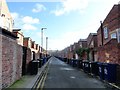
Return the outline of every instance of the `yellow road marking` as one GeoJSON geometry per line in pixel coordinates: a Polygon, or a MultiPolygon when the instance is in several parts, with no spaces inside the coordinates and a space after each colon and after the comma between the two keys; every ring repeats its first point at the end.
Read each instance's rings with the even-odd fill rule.
{"type": "MultiPolygon", "coordinates": [[[[43,89],[45,81],[47,77],[48,69],[49,71],[49,66],[46,66],[46,68],[42,76],[42,77],[39,82],[37,86],[36,90],[40,89],[41,90],[43,89]]],[[[49,65],[49,64],[48,63],[48,65],[49,65]]]]}
{"type": "Polygon", "coordinates": [[[41,86],[41,90],[43,90],[43,89],[45,82],[46,79],[48,74],[49,66],[47,70],[46,69],[46,74],[44,78],[43,82],[41,86]]]}

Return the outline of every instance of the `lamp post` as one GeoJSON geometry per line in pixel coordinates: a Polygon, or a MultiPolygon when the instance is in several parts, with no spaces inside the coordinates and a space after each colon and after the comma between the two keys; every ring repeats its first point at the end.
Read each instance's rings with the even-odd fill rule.
{"type": "Polygon", "coordinates": [[[48,37],[46,37],[46,56],[47,58],[47,54],[48,42],[48,37]]]}
{"type": "Polygon", "coordinates": [[[41,28],[41,57],[43,57],[43,53],[42,55],[43,51],[43,30],[48,28],[41,28]]]}

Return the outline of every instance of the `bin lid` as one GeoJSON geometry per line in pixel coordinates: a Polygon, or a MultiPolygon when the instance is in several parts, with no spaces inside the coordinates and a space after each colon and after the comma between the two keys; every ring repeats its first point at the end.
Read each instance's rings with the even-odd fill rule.
{"type": "Polygon", "coordinates": [[[99,65],[103,65],[105,63],[99,62],[98,63],[99,65]]]}
{"type": "Polygon", "coordinates": [[[90,61],[92,62],[88,62],[91,63],[99,63],[95,61],[90,61]]]}
{"type": "Polygon", "coordinates": [[[107,63],[107,65],[117,65],[119,64],[107,63]]]}
{"type": "Polygon", "coordinates": [[[87,60],[83,60],[83,62],[90,62],[87,60]]]}

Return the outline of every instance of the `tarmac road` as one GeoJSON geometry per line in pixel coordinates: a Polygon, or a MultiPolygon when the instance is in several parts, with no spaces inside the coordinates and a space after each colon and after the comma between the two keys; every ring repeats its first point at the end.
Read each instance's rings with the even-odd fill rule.
{"type": "Polygon", "coordinates": [[[49,70],[48,70],[46,79],[44,84],[44,88],[42,89],[49,88],[67,88],[71,89],[76,88],[100,88],[104,90],[111,90],[107,85],[98,79],[96,78],[94,78],[79,70],[77,70],[77,69],[70,66],[65,63],[54,57],[52,57],[49,65],[49,70]]]}

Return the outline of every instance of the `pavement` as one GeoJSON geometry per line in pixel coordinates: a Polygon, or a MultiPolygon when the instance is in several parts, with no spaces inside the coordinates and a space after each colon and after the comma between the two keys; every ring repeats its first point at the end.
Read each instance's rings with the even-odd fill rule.
{"type": "Polygon", "coordinates": [[[32,89],[34,85],[38,79],[41,74],[44,70],[48,63],[48,62],[45,64],[40,68],[38,68],[38,72],[37,75],[25,75],[23,76],[9,87],[7,88],[10,89],[32,89]]]}
{"type": "MultiPolygon", "coordinates": [[[[80,89],[84,88],[87,88],[98,89],[98,88],[106,90],[118,90],[116,89],[115,89],[110,86],[97,78],[95,78],[87,74],[82,71],[72,67],[69,65],[54,57],[52,57],[48,60],[50,61],[48,65],[47,75],[46,74],[45,79],[43,85],[43,90],[48,88],[50,89],[63,88],[67,89],[68,88],[69,90],[75,88],[77,89],[82,88],[80,89]]],[[[38,73],[37,75],[27,75],[23,76],[20,80],[16,81],[14,84],[9,87],[9,88],[13,88],[17,89],[20,88],[29,89],[27,88],[31,89],[32,88],[39,77],[42,71],[44,71],[44,69],[47,65],[46,63],[42,68],[39,68],[38,73]]]]}

